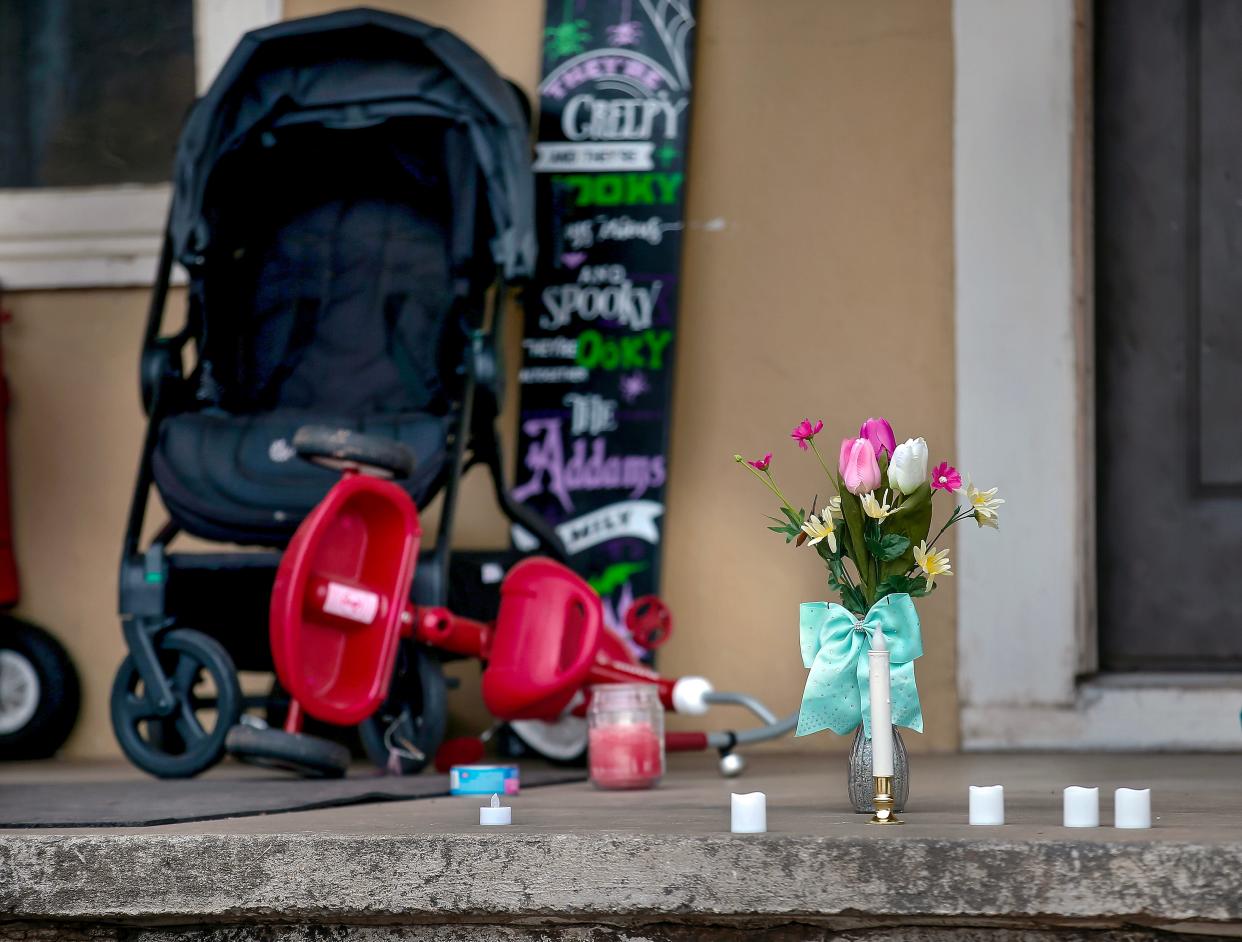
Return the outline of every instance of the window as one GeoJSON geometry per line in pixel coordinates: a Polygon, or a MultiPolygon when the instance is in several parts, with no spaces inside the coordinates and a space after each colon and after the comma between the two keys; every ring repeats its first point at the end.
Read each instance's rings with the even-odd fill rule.
{"type": "MultiPolygon", "coordinates": [[[[204,90],[243,34],[282,19],[282,0],[0,0],[0,243],[0,284],[12,290],[151,284],[168,207],[175,145],[186,113],[196,93],[204,90]]],[[[174,267],[174,282],[183,274],[174,267]]]]}
{"type": "Polygon", "coordinates": [[[76,187],[168,180],[179,128],[195,93],[193,1],[183,0],[0,0],[0,113],[8,116],[0,129],[0,188],[76,187]]]}

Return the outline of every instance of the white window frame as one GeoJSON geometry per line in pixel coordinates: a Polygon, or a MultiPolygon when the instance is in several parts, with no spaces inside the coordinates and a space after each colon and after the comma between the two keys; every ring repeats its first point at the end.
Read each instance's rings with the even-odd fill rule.
{"type": "Polygon", "coordinates": [[[1242,674],[1098,673],[1096,661],[1095,578],[1094,412],[1089,201],[1089,69],[1083,52],[1089,4],[1072,0],[954,0],[955,136],[956,417],[958,458],[984,484],[1002,487],[1001,532],[966,533],[958,541],[958,681],[964,749],[1120,749],[1235,750],[1239,741],[1242,674]]]}
{"type": "MultiPolygon", "coordinates": [[[[156,268],[171,194],[169,183],[146,185],[121,185],[75,188],[0,189],[0,282],[6,290],[30,290],[151,285],[156,268]]],[[[196,83],[199,95],[205,90],[244,32],[281,20],[283,0],[194,0],[196,83]]],[[[182,271],[174,269],[174,281],[183,278],[182,271]]]]}

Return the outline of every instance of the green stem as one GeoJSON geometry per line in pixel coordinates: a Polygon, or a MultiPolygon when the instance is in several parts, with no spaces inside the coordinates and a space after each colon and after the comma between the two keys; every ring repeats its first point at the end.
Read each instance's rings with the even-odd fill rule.
{"type": "Polygon", "coordinates": [[[816,446],[814,438],[809,439],[811,448],[828,476],[833,482],[839,491],[840,487],[840,483],[837,475],[830,470],[816,446]]]}
{"type": "MultiPolygon", "coordinates": [[[[934,548],[935,544],[948,528],[956,523],[973,515],[973,508],[965,508],[955,507],[953,514],[933,539],[929,540],[927,544],[929,551],[934,548]]],[[[904,573],[908,577],[913,573],[922,571],[916,564],[904,573]]]]}
{"type": "Polygon", "coordinates": [[[738,461],[768,488],[781,502],[784,507],[796,515],[797,511],[792,506],[783,494],[767,472],[761,472],[747,462],[738,461]]]}
{"type": "Polygon", "coordinates": [[[959,521],[974,514],[973,508],[964,512],[962,508],[955,508],[954,513],[933,539],[929,541],[927,545],[930,549],[949,527],[959,521]]]}

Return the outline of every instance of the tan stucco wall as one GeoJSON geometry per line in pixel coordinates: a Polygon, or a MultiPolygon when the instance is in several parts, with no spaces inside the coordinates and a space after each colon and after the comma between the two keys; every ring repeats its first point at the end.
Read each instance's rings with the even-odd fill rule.
{"type": "MultiPolygon", "coordinates": [[[[951,144],[952,48],[948,1],[702,0],[688,189],[689,200],[666,530],[665,593],[678,619],[678,632],[660,657],[668,673],[702,673],[722,687],[753,691],[782,711],[795,708],[805,673],[796,650],[797,601],[824,598],[825,585],[815,560],[764,530],[765,494],[729,457],[771,449],[782,486],[803,503],[826,491],[821,471],[788,440],[788,429],[804,416],[823,417],[833,440],[871,413],[889,416],[901,438],[921,434],[930,441],[934,460],[953,457],[953,394],[951,144]]],[[[69,748],[78,755],[112,752],[105,696],[122,648],[114,615],[115,563],[140,432],[135,365],[145,296],[140,290],[11,295],[16,320],[6,337],[14,389],[14,448],[19,550],[28,592],[22,609],[66,638],[85,676],[86,714],[69,748]]],[[[506,74],[533,92],[538,70],[543,4],[538,0],[399,0],[374,4],[448,26],[472,43],[506,74]]],[[[926,653],[918,667],[928,733],[908,738],[912,749],[955,749],[958,740],[953,584],[947,584],[922,606],[926,653]]],[[[505,530],[480,479],[467,492],[462,544],[501,545],[505,530]]],[[[327,0],[285,0],[288,16],[306,15],[346,5],[327,0]]],[[[784,744],[813,749],[844,748],[845,742],[828,734],[784,744]]],[[[482,720],[476,709],[460,709],[465,728],[482,720]]],[[[464,708],[471,695],[470,683],[452,696],[464,708]]]]}

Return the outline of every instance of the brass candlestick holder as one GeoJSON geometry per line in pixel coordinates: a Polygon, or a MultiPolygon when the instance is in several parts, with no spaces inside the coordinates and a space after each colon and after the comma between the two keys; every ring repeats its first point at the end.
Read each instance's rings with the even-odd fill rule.
{"type": "Polygon", "coordinates": [[[874,800],[875,810],[874,817],[867,823],[879,825],[898,825],[905,823],[896,816],[894,809],[895,802],[892,793],[892,776],[874,776],[875,796],[874,800]]]}

